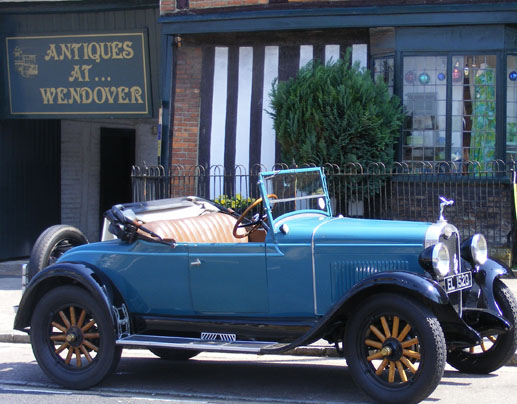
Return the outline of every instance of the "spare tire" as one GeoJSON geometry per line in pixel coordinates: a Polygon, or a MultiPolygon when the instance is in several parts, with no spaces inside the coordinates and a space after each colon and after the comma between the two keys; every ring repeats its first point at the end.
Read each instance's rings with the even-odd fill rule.
{"type": "Polygon", "coordinates": [[[46,229],[37,239],[32,249],[27,268],[27,273],[29,281],[40,271],[44,268],[55,263],[60,256],[73,247],[89,243],[86,237],[78,228],[68,225],[55,225],[46,229]]]}

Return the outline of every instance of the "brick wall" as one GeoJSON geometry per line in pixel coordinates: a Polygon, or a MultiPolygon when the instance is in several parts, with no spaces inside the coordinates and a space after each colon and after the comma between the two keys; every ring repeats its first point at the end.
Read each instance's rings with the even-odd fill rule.
{"type": "Polygon", "coordinates": [[[72,225],[79,228],[91,242],[99,240],[100,230],[100,219],[102,212],[99,211],[100,185],[100,130],[104,127],[135,129],[136,140],[135,157],[135,164],[140,165],[146,164],[151,165],[156,164],[157,154],[157,139],[152,129],[157,123],[154,119],[131,120],[127,119],[118,119],[100,120],[91,119],[87,120],[62,120],[61,127],[61,223],[72,225]]]}
{"type": "Polygon", "coordinates": [[[177,50],[175,109],[172,149],[172,164],[176,165],[193,166],[197,165],[198,137],[199,124],[201,75],[202,57],[202,49],[199,47],[182,47],[177,50]]]}

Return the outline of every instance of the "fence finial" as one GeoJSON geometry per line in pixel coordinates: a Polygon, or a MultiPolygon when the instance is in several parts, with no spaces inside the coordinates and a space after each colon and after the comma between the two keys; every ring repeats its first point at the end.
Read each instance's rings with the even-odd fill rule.
{"type": "Polygon", "coordinates": [[[446,221],[446,220],[443,215],[444,209],[446,206],[450,206],[454,204],[454,200],[447,200],[445,197],[441,196],[438,198],[442,201],[440,204],[440,212],[439,221],[446,221]]]}

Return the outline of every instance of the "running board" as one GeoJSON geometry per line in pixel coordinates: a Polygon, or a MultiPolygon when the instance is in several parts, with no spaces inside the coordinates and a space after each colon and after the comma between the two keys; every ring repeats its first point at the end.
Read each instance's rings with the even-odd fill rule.
{"type": "Polygon", "coordinates": [[[275,350],[280,349],[288,345],[282,343],[258,341],[232,341],[210,340],[191,338],[145,335],[140,335],[136,334],[127,337],[118,339],[115,344],[122,346],[131,346],[150,347],[193,350],[222,352],[245,353],[254,353],[259,354],[262,349],[275,350]]]}

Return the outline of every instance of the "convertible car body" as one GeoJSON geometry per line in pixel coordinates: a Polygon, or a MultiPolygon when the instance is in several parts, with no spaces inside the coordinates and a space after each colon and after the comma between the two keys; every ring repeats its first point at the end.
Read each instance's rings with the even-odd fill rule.
{"type": "Polygon", "coordinates": [[[240,216],[208,200],[192,197],[116,206],[106,213],[114,240],[82,245],[68,250],[58,261],[34,276],[23,295],[15,321],[15,329],[29,331],[35,357],[48,376],[68,388],[86,388],[97,383],[115,369],[123,347],[146,347],[164,359],[187,359],[203,351],[278,354],[323,338],[336,345],[338,352],[345,357],[355,382],[378,402],[417,402],[429,396],[440,381],[446,361],[463,372],[488,373],[502,366],[516,350],[515,322],[517,307],[514,297],[499,278],[507,273],[504,267],[488,258],[485,238],[478,234],[461,243],[457,229],[445,220],[443,209],[452,202],[442,199],[440,218],[434,223],[369,220],[333,216],[325,178],[320,168],[261,172],[259,183],[261,197],[240,216]]]}

